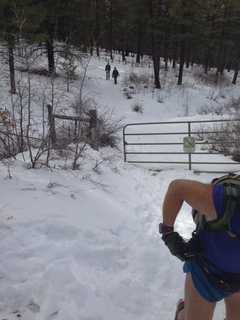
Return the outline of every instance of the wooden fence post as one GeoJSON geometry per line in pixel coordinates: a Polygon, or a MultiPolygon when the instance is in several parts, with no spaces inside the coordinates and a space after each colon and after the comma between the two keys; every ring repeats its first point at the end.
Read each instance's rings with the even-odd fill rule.
{"type": "Polygon", "coordinates": [[[90,111],[89,109],[90,123],[89,121],[90,137],[90,144],[93,149],[98,150],[98,146],[97,131],[97,121],[98,123],[97,115],[97,111],[95,109],[91,109],[90,111]]]}
{"type": "Polygon", "coordinates": [[[80,121],[84,121],[89,122],[89,132],[88,137],[89,143],[92,148],[98,150],[97,126],[98,121],[97,116],[97,111],[93,109],[89,110],[89,118],[81,118],[73,116],[69,116],[59,115],[53,114],[52,110],[52,106],[48,104],[47,106],[48,110],[48,118],[50,130],[50,139],[51,141],[53,146],[57,143],[57,139],[55,127],[55,118],[57,118],[71,120],[75,121],[75,130],[74,134],[75,134],[74,140],[76,143],[77,126],[77,122],[80,121]]]}
{"type": "Polygon", "coordinates": [[[52,143],[53,147],[55,145],[57,140],[56,136],[55,125],[54,119],[52,111],[52,106],[49,104],[47,104],[48,112],[48,119],[50,131],[50,139],[52,143]]]}

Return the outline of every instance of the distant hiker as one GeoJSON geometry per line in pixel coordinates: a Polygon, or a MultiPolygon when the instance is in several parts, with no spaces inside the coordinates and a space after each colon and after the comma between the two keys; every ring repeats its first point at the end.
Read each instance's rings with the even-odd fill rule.
{"type": "Polygon", "coordinates": [[[114,78],[114,83],[117,84],[117,78],[119,75],[119,73],[117,69],[116,68],[115,66],[114,69],[112,73],[112,77],[114,78]]]}
{"type": "Polygon", "coordinates": [[[106,67],[105,65],[106,76],[106,80],[110,79],[110,75],[111,67],[109,63],[107,63],[106,67]]]}
{"type": "Polygon", "coordinates": [[[224,300],[226,309],[226,320],[240,320],[240,180],[240,176],[235,175],[223,182],[223,177],[213,180],[212,183],[202,183],[197,181],[185,179],[177,179],[172,181],[169,186],[163,202],[162,216],[163,222],[159,224],[159,231],[162,235],[162,239],[172,254],[184,262],[183,270],[186,274],[185,283],[185,295],[184,300],[179,300],[178,306],[175,317],[176,320],[210,320],[213,318],[214,310],[218,301],[224,300]],[[174,224],[184,202],[193,207],[192,216],[201,215],[200,223],[199,221],[196,229],[192,234],[192,238],[188,241],[184,240],[174,229],[174,224]]]}

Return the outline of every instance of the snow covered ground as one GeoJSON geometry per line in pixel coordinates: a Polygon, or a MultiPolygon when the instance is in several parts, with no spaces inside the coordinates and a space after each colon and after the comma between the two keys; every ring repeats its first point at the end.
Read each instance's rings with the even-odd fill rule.
{"type": "MultiPolygon", "coordinates": [[[[79,171],[52,169],[28,169],[21,154],[8,166],[1,162],[0,167],[0,319],[47,320],[172,320],[177,300],[183,296],[184,275],[182,271],[182,262],[170,255],[158,232],[158,225],[161,221],[161,210],[163,199],[169,184],[174,178],[187,178],[207,182],[217,175],[212,173],[195,173],[186,169],[171,168],[163,171],[154,171],[145,166],[124,163],[121,144],[119,151],[109,148],[101,148],[99,152],[89,149],[79,171]],[[92,169],[98,163],[97,170],[92,169]]],[[[84,89],[86,93],[91,93],[101,105],[115,108],[115,117],[124,116],[124,123],[159,121],[169,121],[173,119],[213,119],[212,114],[202,116],[197,113],[197,109],[204,105],[215,106],[231,99],[239,90],[239,85],[225,87],[209,87],[197,82],[192,69],[185,72],[182,86],[177,86],[174,72],[170,70],[164,81],[163,89],[157,91],[139,92],[127,101],[123,94],[123,76],[132,68],[130,64],[122,64],[117,60],[110,64],[116,66],[120,73],[118,84],[114,85],[113,80],[105,80],[105,59],[93,57],[90,62],[84,89]],[[143,113],[132,112],[131,107],[135,99],[143,104],[143,113]],[[158,102],[160,94],[162,103],[158,102]]],[[[184,205],[176,223],[176,230],[185,237],[190,237],[194,227],[188,206],[184,205]]],[[[216,309],[214,320],[224,319],[224,304],[220,302],[216,309]]],[[[7,88],[2,89],[6,98],[7,88]]],[[[58,159],[59,165],[64,160],[58,159]]]]}

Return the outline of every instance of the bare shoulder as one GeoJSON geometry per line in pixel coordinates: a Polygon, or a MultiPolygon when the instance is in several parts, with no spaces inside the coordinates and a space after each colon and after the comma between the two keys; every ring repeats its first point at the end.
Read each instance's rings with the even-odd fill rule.
{"type": "Polygon", "coordinates": [[[212,194],[213,188],[213,184],[209,183],[204,183],[197,181],[193,180],[181,179],[176,179],[171,182],[169,186],[169,192],[173,192],[174,196],[180,200],[187,202],[190,206],[194,208],[200,212],[203,213],[211,220],[215,219],[217,217],[213,201],[212,194]]]}

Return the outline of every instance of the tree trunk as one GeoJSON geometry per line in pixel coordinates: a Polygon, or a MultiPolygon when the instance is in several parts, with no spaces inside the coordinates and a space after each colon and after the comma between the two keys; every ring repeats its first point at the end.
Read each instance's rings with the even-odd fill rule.
{"type": "Polygon", "coordinates": [[[209,48],[208,47],[205,59],[204,72],[204,74],[207,74],[210,66],[211,54],[211,49],[209,48]]]}
{"type": "Polygon", "coordinates": [[[186,68],[189,68],[190,63],[191,59],[191,53],[192,55],[191,48],[191,42],[192,41],[188,42],[187,50],[186,59],[186,68]]]}
{"type": "Polygon", "coordinates": [[[136,59],[136,63],[140,63],[140,57],[142,52],[141,48],[142,30],[142,26],[141,21],[138,25],[138,29],[137,44],[137,48],[136,52],[137,50],[136,59]]]}
{"type": "MultiPolygon", "coordinates": [[[[221,74],[221,69],[225,61],[224,62],[224,57],[225,53],[224,52],[225,48],[224,44],[225,36],[225,23],[223,23],[223,24],[220,37],[219,38],[219,43],[218,60],[217,69],[216,73],[215,82],[216,84],[218,80],[218,75],[221,74]]],[[[226,16],[223,17],[226,18],[226,16]]]]}
{"type": "Polygon", "coordinates": [[[234,76],[232,82],[232,84],[236,85],[237,77],[238,77],[239,67],[239,57],[238,57],[235,64],[234,72],[234,76]]]}
{"type": "MultiPolygon", "coordinates": [[[[160,39],[159,35],[157,35],[155,30],[156,26],[152,23],[151,24],[151,32],[152,52],[153,63],[154,73],[154,83],[156,88],[159,89],[161,88],[159,76],[160,66],[160,39]]],[[[150,19],[153,19],[153,4],[151,0],[149,0],[149,13],[150,19]]]]}
{"type": "Polygon", "coordinates": [[[160,81],[159,77],[160,65],[160,56],[156,55],[154,55],[153,58],[154,75],[154,78],[155,88],[160,89],[161,89],[160,81]]]}
{"type": "Polygon", "coordinates": [[[219,71],[221,76],[222,74],[223,76],[225,66],[226,56],[226,46],[224,46],[223,51],[221,58],[219,71]]]}
{"type": "Polygon", "coordinates": [[[9,64],[10,76],[10,80],[11,92],[12,94],[16,94],[15,76],[14,61],[14,56],[13,49],[11,45],[8,46],[9,56],[9,64]]]}
{"type": "Polygon", "coordinates": [[[239,72],[238,68],[236,68],[234,74],[233,81],[232,79],[232,84],[236,85],[236,83],[238,75],[238,70],[239,72]]]}
{"type": "Polygon", "coordinates": [[[99,19],[99,2],[100,1],[96,0],[96,36],[97,34],[96,45],[95,43],[96,47],[97,54],[98,58],[100,56],[99,47],[100,34],[99,19]]]}
{"type": "Polygon", "coordinates": [[[168,69],[169,53],[169,45],[168,36],[170,33],[170,29],[169,24],[165,24],[165,31],[164,48],[164,67],[166,72],[168,69]]]}
{"type": "Polygon", "coordinates": [[[48,110],[48,120],[50,132],[50,136],[49,136],[53,146],[55,146],[57,141],[56,133],[55,128],[55,122],[52,112],[52,106],[48,104],[47,106],[48,110]]]}
{"type": "Polygon", "coordinates": [[[126,58],[125,60],[125,53],[123,48],[122,53],[122,62],[125,62],[126,58]]]}
{"type": "MultiPolygon", "coordinates": [[[[174,69],[176,68],[177,60],[177,52],[178,44],[176,40],[177,39],[173,39],[173,47],[172,62],[173,60],[172,64],[172,68],[174,69]]],[[[174,27],[174,31],[175,29],[174,33],[176,36],[177,32],[177,26],[175,22],[174,27]]]]}
{"type": "Polygon", "coordinates": [[[184,36],[184,29],[183,27],[183,32],[182,34],[183,38],[181,42],[181,46],[180,61],[179,71],[178,80],[177,84],[180,85],[182,85],[183,71],[185,59],[186,43],[184,36]]]}
{"type": "Polygon", "coordinates": [[[49,35],[49,37],[46,42],[47,49],[48,61],[48,66],[50,75],[53,75],[55,71],[55,62],[54,58],[53,41],[53,36],[51,35],[49,35]]]}

